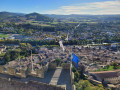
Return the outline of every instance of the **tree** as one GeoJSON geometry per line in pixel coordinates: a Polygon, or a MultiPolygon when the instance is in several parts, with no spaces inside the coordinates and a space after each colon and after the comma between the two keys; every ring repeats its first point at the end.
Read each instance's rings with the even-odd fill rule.
{"type": "Polygon", "coordinates": [[[74,74],[74,78],[75,82],[78,82],[80,78],[80,75],[78,71],[77,70],[74,74]]]}
{"type": "Polygon", "coordinates": [[[75,73],[77,70],[73,65],[72,71],[75,73]]]}
{"type": "Polygon", "coordinates": [[[57,63],[57,66],[60,65],[61,61],[62,60],[58,58],[54,61],[57,63]]]}
{"type": "Polygon", "coordinates": [[[5,62],[9,62],[10,60],[10,54],[11,53],[7,52],[4,57],[5,62]]]}

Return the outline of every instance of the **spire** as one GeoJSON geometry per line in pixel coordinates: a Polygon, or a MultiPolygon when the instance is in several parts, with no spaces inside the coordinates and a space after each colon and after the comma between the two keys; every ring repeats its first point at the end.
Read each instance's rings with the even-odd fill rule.
{"type": "Polygon", "coordinates": [[[68,32],[66,39],[64,39],[68,41],[68,37],[69,33],[68,32]]]}

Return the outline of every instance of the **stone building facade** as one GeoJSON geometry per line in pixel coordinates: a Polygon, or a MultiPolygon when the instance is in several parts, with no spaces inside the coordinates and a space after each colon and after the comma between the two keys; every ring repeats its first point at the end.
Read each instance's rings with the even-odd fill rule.
{"type": "Polygon", "coordinates": [[[93,78],[99,81],[104,83],[105,84],[119,84],[120,82],[120,69],[112,71],[107,71],[93,72],[89,72],[89,75],[93,77],[95,77],[93,78]]]}

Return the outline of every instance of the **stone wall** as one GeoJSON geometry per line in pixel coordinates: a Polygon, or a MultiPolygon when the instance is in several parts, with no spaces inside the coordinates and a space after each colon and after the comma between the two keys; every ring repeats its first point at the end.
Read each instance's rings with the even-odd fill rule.
{"type": "Polygon", "coordinates": [[[118,84],[120,81],[120,77],[115,77],[111,78],[106,78],[104,79],[104,83],[105,83],[108,84],[106,83],[118,84]]]}
{"type": "Polygon", "coordinates": [[[23,82],[12,80],[10,81],[6,79],[0,78],[0,90],[65,90],[65,88],[56,86],[54,85],[50,85],[38,82],[32,81],[27,82],[23,82]]]}
{"type": "Polygon", "coordinates": [[[28,74],[35,77],[44,78],[45,71],[46,72],[47,72],[49,64],[48,62],[47,64],[40,69],[35,70],[33,74],[31,73],[28,74]]]}
{"type": "Polygon", "coordinates": [[[35,85],[40,86],[38,90],[65,90],[65,87],[64,87],[53,85],[43,83],[34,81],[30,81],[28,84],[32,86],[37,86],[35,85]]]}
{"type": "Polygon", "coordinates": [[[43,66],[44,73],[45,72],[48,70],[49,64],[48,62],[45,66],[43,66]]]}
{"type": "Polygon", "coordinates": [[[26,78],[25,77],[27,76],[27,71],[25,70],[20,70],[21,76],[22,77],[26,78]]]}
{"type": "MultiPolygon", "coordinates": [[[[44,65],[42,69],[38,69],[32,72],[31,69],[32,68],[28,68],[25,70],[21,70],[16,72],[16,69],[12,67],[10,67],[6,68],[6,71],[5,71],[3,66],[0,66],[0,73],[6,74],[13,75],[17,77],[26,78],[28,75],[41,78],[44,78],[45,71],[46,73],[48,69],[56,69],[57,65],[56,63],[47,63],[45,67],[44,65]]],[[[72,67],[70,65],[72,64],[68,63],[64,63],[62,66],[63,69],[70,70],[71,71],[70,67],[72,67]]]]}
{"type": "MultiPolygon", "coordinates": [[[[56,69],[57,65],[56,63],[49,63],[48,69],[56,69]]],[[[70,67],[70,63],[64,63],[62,66],[63,69],[68,69],[69,71],[70,67]]]]}
{"type": "Polygon", "coordinates": [[[102,82],[102,79],[97,76],[96,74],[90,73],[89,74],[89,75],[94,76],[95,76],[98,81],[102,82]]]}
{"type": "MultiPolygon", "coordinates": [[[[6,68],[6,71],[5,71],[3,66],[0,66],[0,73],[12,75],[18,77],[25,78],[29,75],[36,77],[43,78],[44,78],[44,70],[42,69],[38,69],[35,71],[33,72],[35,73],[32,73],[30,68],[29,68],[26,70],[19,69],[21,70],[16,72],[16,69],[12,67],[10,67],[6,68]]],[[[45,70],[47,71],[47,66],[45,70]]]]}
{"type": "Polygon", "coordinates": [[[18,77],[26,78],[27,76],[27,71],[25,70],[20,70],[20,72],[16,73],[15,76],[18,77]]]}
{"type": "Polygon", "coordinates": [[[38,69],[34,71],[31,71],[31,73],[29,73],[29,75],[35,77],[44,78],[44,70],[42,69],[38,69]]]}
{"type": "Polygon", "coordinates": [[[70,63],[65,63],[62,65],[63,69],[68,69],[69,71],[70,67],[70,63]]]}
{"type": "Polygon", "coordinates": [[[48,68],[51,69],[56,69],[57,65],[56,63],[49,63],[49,64],[48,68]]]}
{"type": "Polygon", "coordinates": [[[7,69],[7,73],[10,75],[15,75],[16,73],[16,69],[11,67],[8,67],[7,69]]]}
{"type": "Polygon", "coordinates": [[[44,78],[44,71],[42,70],[38,70],[36,71],[37,77],[42,78],[44,78]]]}

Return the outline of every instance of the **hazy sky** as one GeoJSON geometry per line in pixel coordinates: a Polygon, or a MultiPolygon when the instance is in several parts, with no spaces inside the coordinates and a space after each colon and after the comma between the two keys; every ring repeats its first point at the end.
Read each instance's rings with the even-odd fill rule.
{"type": "Polygon", "coordinates": [[[28,13],[37,12],[43,14],[120,14],[120,0],[0,0],[0,11],[18,12],[23,13],[28,13]]]}

